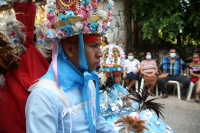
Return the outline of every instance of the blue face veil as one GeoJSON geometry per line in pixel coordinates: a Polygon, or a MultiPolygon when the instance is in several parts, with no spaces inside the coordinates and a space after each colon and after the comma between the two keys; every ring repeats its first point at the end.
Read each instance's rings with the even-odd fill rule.
{"type": "Polygon", "coordinates": [[[87,103],[88,120],[90,127],[90,133],[94,133],[95,131],[95,127],[92,119],[90,107],[91,94],[90,90],[88,86],[89,82],[89,80],[95,80],[96,86],[96,109],[98,114],[100,113],[99,94],[99,80],[97,74],[94,72],[89,72],[89,70],[85,51],[83,34],[79,33],[79,64],[80,68],[85,72],[81,73],[69,60],[68,61],[63,50],[63,49],[59,40],[54,39],[52,57],[52,62],[50,66],[48,72],[41,78],[47,78],[55,81],[58,87],[62,86],[64,84],[68,86],[67,89],[63,90],[64,92],[68,92],[74,89],[79,88],[82,94],[83,101],[86,101],[87,103]]]}

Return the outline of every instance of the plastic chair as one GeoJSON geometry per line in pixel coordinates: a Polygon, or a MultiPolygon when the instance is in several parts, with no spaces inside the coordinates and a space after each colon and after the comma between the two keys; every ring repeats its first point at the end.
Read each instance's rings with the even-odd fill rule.
{"type": "MultiPolygon", "coordinates": [[[[180,88],[180,83],[177,81],[169,80],[166,84],[166,86],[167,88],[167,84],[170,83],[176,84],[176,87],[174,89],[174,93],[176,88],[177,90],[178,99],[181,99],[180,88]]],[[[158,85],[156,85],[156,96],[158,96],[158,85]]],[[[162,94],[161,92],[160,96],[162,94]]]]}
{"type": "MultiPolygon", "coordinates": [[[[145,87],[144,83],[144,79],[142,77],[140,87],[140,91],[142,91],[145,87]]],[[[156,83],[156,96],[158,96],[158,85],[156,83]]],[[[159,94],[162,95],[162,94],[163,93],[159,94]]]]}
{"type": "Polygon", "coordinates": [[[188,91],[187,100],[190,100],[192,93],[193,89],[195,85],[193,82],[190,82],[189,90],[188,91]]]}
{"type": "MultiPolygon", "coordinates": [[[[136,80],[135,84],[136,92],[138,92],[139,91],[138,86],[138,80],[136,80]]],[[[122,86],[124,86],[124,82],[126,81],[122,80],[122,86]]]]}

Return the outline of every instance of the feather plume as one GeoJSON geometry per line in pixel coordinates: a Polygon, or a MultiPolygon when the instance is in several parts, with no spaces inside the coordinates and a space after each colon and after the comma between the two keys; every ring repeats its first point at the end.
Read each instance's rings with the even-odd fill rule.
{"type": "Polygon", "coordinates": [[[4,34],[0,32],[0,74],[6,74],[7,71],[10,67],[17,66],[17,59],[19,59],[17,55],[16,57],[15,53],[14,55],[12,51],[13,51],[13,48],[9,45],[11,45],[11,43],[5,34],[4,34]]]}
{"type": "Polygon", "coordinates": [[[139,107],[138,112],[141,112],[143,110],[148,109],[152,111],[153,110],[159,118],[159,114],[160,115],[164,118],[164,117],[162,113],[162,109],[164,109],[163,104],[154,102],[152,101],[157,99],[159,98],[155,98],[148,100],[147,99],[149,95],[147,90],[143,90],[141,94],[138,92],[134,92],[130,93],[134,96],[132,97],[128,97],[131,99],[139,103],[139,107]]]}
{"type": "MultiPolygon", "coordinates": [[[[4,31],[5,31],[5,33],[9,39],[9,41],[11,42],[10,46],[14,49],[13,50],[12,52],[17,55],[20,55],[21,53],[26,51],[27,49],[23,46],[25,45],[23,45],[26,39],[26,36],[24,32],[26,27],[19,21],[17,20],[15,16],[16,14],[12,13],[14,14],[8,16],[7,18],[6,16],[2,23],[5,25],[1,26],[1,30],[4,31]]],[[[17,14],[19,14],[18,12],[17,14]]]]}
{"type": "Polygon", "coordinates": [[[101,88],[104,84],[105,85],[107,78],[105,74],[105,73],[102,72],[98,74],[98,76],[100,80],[100,86],[101,88]]]}
{"type": "Polygon", "coordinates": [[[35,46],[42,54],[50,63],[52,59],[52,43],[53,41],[51,39],[47,38],[47,36],[45,32],[46,32],[44,26],[42,25],[38,25],[35,30],[35,46]]]}
{"type": "Polygon", "coordinates": [[[145,126],[145,122],[144,120],[140,120],[135,117],[127,116],[123,117],[121,117],[121,118],[117,120],[118,121],[114,123],[119,125],[118,126],[122,127],[120,130],[120,132],[130,133],[128,132],[132,131],[130,132],[144,133],[142,132],[146,129],[147,130],[149,129],[145,126]]]}

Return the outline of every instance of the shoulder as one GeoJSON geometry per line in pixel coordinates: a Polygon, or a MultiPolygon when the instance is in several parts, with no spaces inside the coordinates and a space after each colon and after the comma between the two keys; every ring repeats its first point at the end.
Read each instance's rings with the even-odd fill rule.
{"type": "Polygon", "coordinates": [[[129,62],[129,59],[126,59],[125,62],[129,62]]]}
{"type": "Polygon", "coordinates": [[[152,59],[151,61],[152,63],[156,63],[156,61],[152,59]]]}
{"type": "Polygon", "coordinates": [[[137,59],[134,59],[135,62],[139,62],[139,63],[141,62],[137,59]]]}
{"type": "Polygon", "coordinates": [[[182,63],[184,63],[184,62],[180,57],[176,57],[176,61],[178,61],[182,63]]]}
{"type": "Polygon", "coordinates": [[[170,60],[169,56],[167,56],[163,58],[163,61],[169,61],[170,60]]]}
{"type": "Polygon", "coordinates": [[[41,104],[42,106],[41,102],[42,104],[43,102],[47,104],[55,104],[55,105],[59,103],[60,103],[59,100],[55,94],[49,90],[45,88],[37,88],[33,90],[30,94],[28,98],[27,103],[37,104],[41,104]]]}

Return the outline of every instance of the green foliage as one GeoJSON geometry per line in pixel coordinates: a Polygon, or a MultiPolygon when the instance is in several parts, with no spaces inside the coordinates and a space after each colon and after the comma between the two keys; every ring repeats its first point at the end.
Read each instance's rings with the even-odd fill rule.
{"type": "MultiPolygon", "coordinates": [[[[181,38],[181,41],[189,41],[191,38],[196,44],[199,44],[200,38],[200,1],[198,0],[189,1],[183,0],[172,0],[174,1],[168,0],[163,1],[157,0],[132,0],[133,4],[132,11],[133,18],[135,22],[142,23],[143,40],[149,40],[153,38],[161,38],[167,41],[173,42],[177,39],[181,38]],[[190,39],[186,39],[189,37],[190,39]]],[[[181,42],[177,42],[180,43],[181,45],[181,42]]]]}

